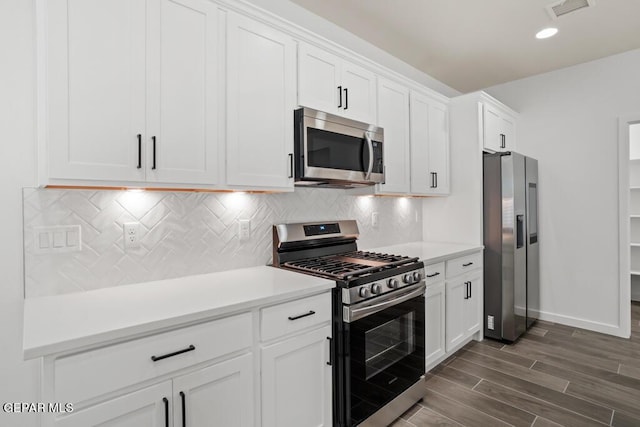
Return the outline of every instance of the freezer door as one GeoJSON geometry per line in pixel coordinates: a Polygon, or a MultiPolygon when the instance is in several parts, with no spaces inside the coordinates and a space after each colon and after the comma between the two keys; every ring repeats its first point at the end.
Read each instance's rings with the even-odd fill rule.
{"type": "Polygon", "coordinates": [[[540,307],[539,284],[539,244],[538,221],[538,163],[536,159],[526,157],[525,165],[526,173],[526,198],[527,220],[527,236],[526,240],[527,252],[527,311],[526,315],[527,319],[527,328],[531,326],[538,317],[540,307]]]}
{"type": "Polygon", "coordinates": [[[527,272],[527,247],[526,243],[527,231],[525,173],[525,156],[513,152],[509,155],[501,156],[502,168],[502,246],[503,250],[502,269],[502,339],[513,341],[526,331],[527,294],[526,290],[527,272]]]}

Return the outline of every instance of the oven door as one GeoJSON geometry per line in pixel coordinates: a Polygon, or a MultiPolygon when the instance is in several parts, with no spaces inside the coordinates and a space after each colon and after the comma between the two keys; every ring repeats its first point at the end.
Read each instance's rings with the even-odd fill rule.
{"type": "Polygon", "coordinates": [[[425,316],[424,282],[397,291],[383,301],[379,298],[343,308],[346,352],[344,360],[346,371],[346,382],[345,405],[347,425],[352,426],[363,421],[418,381],[425,372],[425,316]]]}
{"type": "MultiPolygon", "coordinates": [[[[316,116],[303,115],[299,113],[296,117],[296,127],[302,134],[296,136],[296,165],[295,176],[296,180],[339,181],[366,184],[380,183],[384,181],[383,148],[383,134],[380,128],[319,112],[315,112],[316,116]]],[[[309,115],[311,110],[303,110],[309,115]]]]}

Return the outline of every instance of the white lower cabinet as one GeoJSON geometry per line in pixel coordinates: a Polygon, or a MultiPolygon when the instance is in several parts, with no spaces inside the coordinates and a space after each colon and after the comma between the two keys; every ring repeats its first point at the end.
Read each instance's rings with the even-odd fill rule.
{"type": "Polygon", "coordinates": [[[99,426],[138,427],[158,427],[165,426],[166,412],[171,404],[172,385],[170,380],[159,384],[115,398],[69,415],[55,421],[53,425],[57,427],[88,427],[99,426]]]}
{"type": "Polygon", "coordinates": [[[483,286],[482,251],[477,251],[466,255],[449,259],[444,262],[425,266],[426,285],[425,298],[425,367],[428,372],[472,339],[481,340],[482,336],[481,325],[483,312],[483,286]]]}
{"type": "Polygon", "coordinates": [[[446,350],[450,351],[458,347],[472,335],[480,330],[480,317],[482,310],[482,276],[480,271],[472,274],[461,276],[446,283],[446,350]]]}
{"type": "Polygon", "coordinates": [[[254,425],[253,396],[253,355],[249,353],[239,357],[207,367],[189,374],[178,377],[173,380],[173,397],[174,405],[173,418],[174,426],[226,426],[249,427],[254,425]]]}
{"type": "Polygon", "coordinates": [[[444,281],[433,285],[428,285],[426,289],[425,300],[426,307],[425,342],[426,368],[427,370],[436,365],[445,353],[445,316],[446,310],[445,285],[444,281]]]}
{"type": "Polygon", "coordinates": [[[43,401],[72,403],[74,412],[66,414],[44,413],[40,424],[44,427],[199,427],[209,426],[250,427],[258,425],[265,427],[328,427],[332,426],[331,292],[324,292],[235,315],[69,355],[50,355],[43,360],[43,401]]]}
{"type": "Polygon", "coordinates": [[[261,351],[262,359],[262,427],[330,427],[332,423],[332,368],[330,364],[330,348],[331,326],[328,325],[314,331],[263,347],[261,351]]]}

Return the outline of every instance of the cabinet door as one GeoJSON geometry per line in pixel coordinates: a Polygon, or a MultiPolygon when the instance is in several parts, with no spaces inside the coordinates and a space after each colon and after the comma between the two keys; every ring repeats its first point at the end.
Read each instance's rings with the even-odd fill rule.
{"type": "Polygon", "coordinates": [[[254,419],[253,402],[254,398],[253,383],[253,358],[251,353],[220,363],[174,379],[173,384],[173,399],[175,409],[173,413],[174,426],[226,426],[249,427],[254,425],[254,419]]]}
{"type": "Polygon", "coordinates": [[[501,112],[484,103],[483,110],[483,124],[484,128],[483,143],[483,147],[488,150],[496,152],[503,151],[502,145],[501,128],[501,112]]]}
{"type": "Polygon", "coordinates": [[[410,189],[410,174],[409,167],[410,163],[409,146],[409,92],[406,87],[387,80],[378,79],[378,123],[384,130],[384,141],[383,150],[385,170],[385,183],[378,186],[379,193],[408,193],[410,189]]]}
{"type": "Polygon", "coordinates": [[[516,135],[515,134],[516,123],[514,118],[506,115],[502,117],[501,124],[501,132],[504,136],[505,144],[503,151],[511,151],[515,150],[516,135]]]}
{"type": "Polygon", "coordinates": [[[425,342],[426,364],[427,370],[434,366],[441,356],[445,355],[445,314],[446,310],[445,299],[445,284],[442,282],[436,284],[430,285],[426,288],[425,301],[426,306],[425,315],[426,320],[425,329],[426,335],[425,342]]]}
{"type": "Polygon", "coordinates": [[[330,357],[329,341],[326,337],[331,337],[331,327],[327,326],[308,333],[262,348],[262,427],[332,427],[332,369],[328,362],[330,357]]]}
{"type": "Polygon", "coordinates": [[[483,292],[482,279],[480,275],[475,275],[465,280],[471,284],[469,284],[470,292],[470,296],[464,302],[464,307],[463,311],[464,315],[464,326],[466,337],[480,330],[481,320],[482,322],[483,292]]]}
{"type": "Polygon", "coordinates": [[[341,80],[343,91],[342,93],[340,114],[352,119],[367,123],[375,123],[376,101],[376,78],[374,73],[347,61],[343,61],[341,71],[341,80]]]}
{"type": "Polygon", "coordinates": [[[410,101],[411,157],[411,194],[449,194],[449,143],[448,120],[448,107],[444,104],[417,92],[412,92],[410,101]]]}
{"type": "Polygon", "coordinates": [[[445,104],[432,101],[429,108],[428,170],[431,179],[432,173],[435,180],[431,193],[434,194],[449,194],[450,189],[449,180],[449,141],[448,118],[448,109],[445,104]]]}
{"type": "Polygon", "coordinates": [[[271,27],[229,11],[228,15],[227,72],[227,123],[226,168],[227,184],[234,186],[267,187],[274,188],[293,189],[293,181],[289,154],[293,152],[293,112],[295,105],[295,45],[291,37],[271,27]]]}
{"type": "Polygon", "coordinates": [[[463,311],[465,307],[467,287],[465,280],[462,278],[452,281],[446,282],[446,350],[449,352],[462,342],[466,337],[465,319],[463,311]]]}
{"type": "Polygon", "coordinates": [[[149,3],[150,16],[148,78],[148,122],[146,167],[148,180],[157,182],[195,184],[215,184],[218,177],[218,117],[219,87],[218,10],[214,3],[204,0],[154,0],[149,3]]]}
{"type": "Polygon", "coordinates": [[[298,47],[298,105],[307,107],[334,114],[342,114],[338,110],[342,110],[341,100],[343,95],[340,79],[340,62],[339,58],[328,52],[304,43],[300,43],[298,47]]]}
{"type": "Polygon", "coordinates": [[[106,427],[165,427],[171,406],[171,382],[167,381],[162,383],[107,401],[73,413],[59,419],[54,422],[55,427],[91,427],[95,426],[106,427]]]}
{"type": "Polygon", "coordinates": [[[144,168],[137,168],[139,151],[138,135],[145,136],[145,50],[146,12],[144,0],[54,0],[46,2],[46,55],[47,79],[46,83],[47,105],[46,133],[48,156],[48,177],[55,179],[118,180],[140,181],[144,179],[144,168]]]}

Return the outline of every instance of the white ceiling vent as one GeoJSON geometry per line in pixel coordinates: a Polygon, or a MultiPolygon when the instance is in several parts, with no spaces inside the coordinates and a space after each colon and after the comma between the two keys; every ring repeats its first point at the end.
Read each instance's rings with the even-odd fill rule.
{"type": "Polygon", "coordinates": [[[581,9],[594,6],[596,0],[562,0],[546,6],[546,9],[551,18],[555,20],[562,16],[581,9]]]}

